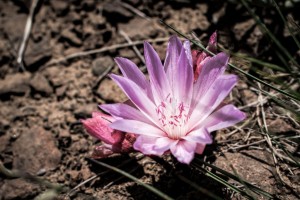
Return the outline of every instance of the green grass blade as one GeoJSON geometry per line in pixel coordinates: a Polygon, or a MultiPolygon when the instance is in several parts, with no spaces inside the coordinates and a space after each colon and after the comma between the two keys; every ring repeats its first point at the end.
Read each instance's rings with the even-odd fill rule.
{"type": "Polygon", "coordinates": [[[206,189],[202,187],[191,181],[183,176],[178,174],[177,177],[183,181],[190,185],[197,190],[206,195],[212,199],[218,200],[222,200],[223,199],[219,197],[206,189]]]}
{"type": "MultiPolygon", "coordinates": [[[[200,163],[211,168],[228,177],[236,181],[240,182],[241,177],[240,179],[231,173],[228,172],[220,168],[216,167],[216,166],[201,160],[202,159],[196,158],[197,162],[201,162],[200,163]]],[[[243,184],[245,185],[254,192],[258,194],[260,194],[266,197],[270,198],[274,198],[273,195],[263,190],[244,180],[243,179],[243,184]]]]}
{"type": "Polygon", "coordinates": [[[275,0],[272,0],[273,3],[281,18],[283,22],[287,27],[290,33],[298,48],[299,50],[300,48],[300,44],[298,40],[295,36],[289,25],[286,20],[281,11],[278,5],[275,0]]]}
{"type": "MultiPolygon", "coordinates": [[[[244,0],[240,0],[241,2],[248,11],[253,18],[256,22],[261,28],[262,32],[266,33],[271,39],[287,58],[293,62],[296,66],[300,66],[298,64],[289,52],[271,32],[254,12],[249,6],[247,2],[244,0]]],[[[289,70],[291,70],[291,69],[288,65],[289,70]]]]}
{"type": "MultiPolygon", "coordinates": [[[[295,100],[300,101],[300,98],[280,89],[279,89],[264,81],[248,73],[234,65],[230,63],[228,63],[228,65],[236,70],[242,74],[243,74],[252,79],[274,90],[278,92],[295,100]]],[[[185,38],[190,41],[194,44],[201,48],[202,50],[208,53],[213,56],[215,54],[208,50],[199,42],[198,41],[189,39],[188,37],[179,31],[177,30],[173,27],[162,20],[160,20],[164,25],[171,29],[179,35],[185,38]]]]}
{"type": "Polygon", "coordinates": [[[287,72],[287,70],[283,67],[267,62],[251,57],[247,56],[246,54],[238,53],[229,53],[232,55],[237,57],[242,58],[246,60],[259,65],[262,66],[282,72],[287,72]]]}
{"type": "Polygon", "coordinates": [[[173,198],[172,198],[166,194],[165,194],[152,186],[148,184],[144,183],[137,178],[126,172],[122,170],[110,165],[103,162],[99,161],[89,158],[88,159],[97,164],[109,169],[118,173],[132,180],[138,184],[142,186],[155,194],[163,199],[168,200],[173,200],[173,198]]]}
{"type": "Polygon", "coordinates": [[[201,170],[203,173],[205,175],[211,178],[225,186],[233,191],[238,193],[250,199],[253,199],[253,197],[249,196],[247,193],[240,189],[229,183],[225,180],[217,175],[211,172],[206,169],[205,169],[196,163],[192,163],[193,165],[197,167],[197,169],[201,170]]]}

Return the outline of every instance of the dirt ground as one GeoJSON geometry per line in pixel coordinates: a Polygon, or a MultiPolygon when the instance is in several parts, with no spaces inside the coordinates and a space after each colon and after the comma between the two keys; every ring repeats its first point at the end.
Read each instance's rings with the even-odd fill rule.
{"type": "MultiPolygon", "coordinates": [[[[174,33],[158,22],[161,19],[187,34],[193,32],[206,44],[210,34],[217,30],[219,45],[231,52],[245,52],[256,58],[260,58],[277,63],[278,57],[270,49],[268,42],[252,18],[240,4],[218,0],[208,1],[170,1],[126,0],[122,1],[112,0],[72,0],[68,1],[58,0],[40,1],[37,8],[31,33],[24,56],[25,72],[17,63],[17,53],[24,34],[24,29],[31,5],[31,1],[3,0],[0,4],[0,153],[0,160],[7,169],[18,170],[31,174],[55,184],[61,184],[67,187],[56,199],[159,199],[157,196],[131,180],[111,171],[103,173],[106,169],[88,160],[98,142],[85,132],[79,120],[90,117],[92,111],[98,110],[97,105],[106,102],[118,102],[125,101],[126,97],[116,85],[106,76],[102,77],[108,72],[119,73],[113,58],[117,56],[129,58],[140,66],[144,66],[143,62],[135,52],[133,46],[142,52],[142,41],[147,40],[157,40],[153,43],[162,60],[164,59],[167,38],[174,33]],[[102,174],[78,188],[70,191],[82,182],[99,173],[102,174]],[[77,53],[96,49],[101,51],[87,55],[77,53]],[[136,46],[130,45],[128,39],[137,42],[136,46]]],[[[232,172],[230,164],[235,168],[238,174],[246,180],[281,199],[299,199],[300,189],[300,170],[281,162],[276,167],[266,142],[246,146],[261,139],[258,113],[263,107],[269,131],[277,135],[299,134],[299,124],[281,113],[282,109],[270,102],[259,103],[260,94],[252,89],[245,77],[240,76],[240,82],[226,101],[233,103],[247,113],[247,123],[214,133],[214,144],[209,146],[200,158],[206,157],[207,161],[225,170],[232,172]],[[276,169],[279,169],[279,178],[276,169]]],[[[118,167],[176,199],[210,199],[179,178],[183,176],[224,199],[243,199],[240,195],[235,193],[191,167],[179,164],[170,156],[166,155],[161,159],[145,157],[140,159],[136,158],[137,154],[115,155],[102,161],[118,167]]],[[[33,199],[46,190],[46,186],[23,178],[11,178],[0,174],[0,200],[33,199]]],[[[294,48],[291,38],[286,32],[286,28],[278,22],[274,11],[265,5],[255,5],[257,13],[262,15],[264,21],[280,39],[284,40],[287,47],[294,48]]],[[[285,15],[292,15],[295,19],[299,19],[299,4],[294,7],[283,7],[285,15]]],[[[231,62],[248,71],[251,63],[232,57],[231,62]]],[[[293,148],[295,158],[300,158],[298,145],[293,148]]]]}

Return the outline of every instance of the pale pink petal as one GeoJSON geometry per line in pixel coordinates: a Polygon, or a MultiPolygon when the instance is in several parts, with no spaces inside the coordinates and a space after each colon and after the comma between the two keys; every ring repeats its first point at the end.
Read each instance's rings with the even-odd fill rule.
{"type": "Polygon", "coordinates": [[[207,144],[211,144],[213,142],[212,138],[210,134],[206,128],[199,128],[201,129],[197,129],[192,131],[185,136],[181,138],[184,139],[188,141],[199,143],[207,144]]]}
{"type": "Polygon", "coordinates": [[[141,135],[144,135],[156,137],[161,137],[165,136],[165,134],[162,130],[155,126],[149,125],[151,124],[144,123],[140,121],[132,120],[127,120],[123,119],[125,120],[118,120],[110,124],[110,126],[111,128],[125,132],[133,133],[141,135]]]}
{"type": "Polygon", "coordinates": [[[99,107],[106,112],[107,112],[117,119],[122,119],[137,120],[150,124],[152,124],[152,122],[141,112],[135,108],[126,104],[118,103],[116,104],[108,104],[100,105],[99,107]]]}
{"type": "Polygon", "coordinates": [[[155,137],[140,135],[142,136],[139,136],[134,144],[134,149],[139,151],[147,155],[155,155],[159,156],[163,155],[165,151],[166,151],[171,148],[170,147],[175,141],[170,139],[166,137],[155,137]]]}
{"type": "Polygon", "coordinates": [[[211,58],[206,58],[203,64],[199,77],[194,85],[194,91],[192,108],[191,108],[193,111],[193,108],[196,104],[204,95],[212,85],[219,76],[223,74],[226,68],[229,58],[225,53],[220,53],[215,56],[211,58]]]}
{"type": "Polygon", "coordinates": [[[177,159],[178,161],[182,163],[189,164],[192,160],[194,157],[194,155],[196,147],[196,144],[197,143],[184,140],[180,140],[176,145],[172,145],[170,148],[170,149],[172,153],[177,159]]]}
{"type": "Polygon", "coordinates": [[[125,58],[117,57],[119,58],[115,58],[115,61],[118,65],[121,71],[124,76],[125,77],[131,80],[141,87],[142,88],[146,90],[149,86],[149,82],[141,71],[136,65],[136,64],[129,60],[125,58]]]}
{"type": "Polygon", "coordinates": [[[177,65],[174,66],[174,80],[175,80],[172,86],[172,89],[174,93],[175,98],[189,105],[189,101],[191,100],[193,88],[193,81],[194,83],[193,76],[193,70],[191,65],[189,65],[189,60],[188,60],[186,52],[184,48],[182,48],[178,61],[177,65]]]}
{"type": "Polygon", "coordinates": [[[99,117],[95,117],[84,120],[81,120],[82,123],[89,134],[101,140],[106,143],[111,144],[115,144],[113,143],[119,142],[122,137],[122,133],[119,131],[114,130],[108,126],[112,122],[110,122],[103,118],[98,116],[99,117]]]}
{"type": "Polygon", "coordinates": [[[210,132],[228,127],[233,125],[245,119],[246,117],[245,113],[241,112],[239,109],[234,106],[230,104],[219,109],[213,113],[206,119],[201,124],[208,129],[209,133],[210,132]]]}
{"type": "Polygon", "coordinates": [[[172,75],[173,70],[172,68],[177,65],[177,62],[182,48],[182,44],[180,40],[179,40],[177,36],[174,35],[170,37],[168,44],[166,56],[164,64],[164,67],[168,77],[170,78],[172,75]]]}
{"type": "Polygon", "coordinates": [[[161,155],[166,151],[170,149],[170,146],[176,143],[176,141],[171,139],[167,137],[161,137],[157,139],[153,147],[153,150],[156,151],[158,155],[161,155]]]}
{"type": "Polygon", "coordinates": [[[121,88],[124,92],[135,105],[140,111],[152,121],[156,124],[157,120],[156,107],[146,94],[144,90],[142,89],[132,81],[129,79],[119,76],[113,74],[111,77],[121,88]]]}
{"type": "Polygon", "coordinates": [[[236,83],[237,81],[237,76],[233,75],[221,75],[207,91],[205,95],[201,98],[199,103],[195,106],[193,111],[191,114],[189,122],[189,130],[193,130],[198,125],[212,113],[225,98],[230,92],[236,83]]]}
{"type": "Polygon", "coordinates": [[[195,150],[195,153],[200,154],[202,154],[204,150],[206,145],[204,144],[202,144],[198,143],[195,150]]]}
{"type": "Polygon", "coordinates": [[[167,77],[160,59],[158,55],[150,44],[146,42],[144,42],[144,53],[146,65],[149,74],[152,90],[153,96],[156,103],[156,104],[160,104],[162,100],[166,98],[170,93],[170,86],[167,77]]]}
{"type": "Polygon", "coordinates": [[[213,53],[216,53],[217,49],[217,32],[215,31],[210,37],[209,42],[207,48],[207,49],[213,53]]]}
{"type": "Polygon", "coordinates": [[[108,122],[112,122],[116,120],[111,116],[100,112],[92,112],[92,116],[93,118],[98,117],[100,117],[108,121],[108,122]]]}
{"type": "Polygon", "coordinates": [[[184,40],[183,47],[185,50],[185,52],[187,56],[188,62],[191,68],[193,65],[193,61],[191,48],[190,43],[187,39],[185,42],[184,40]]]}

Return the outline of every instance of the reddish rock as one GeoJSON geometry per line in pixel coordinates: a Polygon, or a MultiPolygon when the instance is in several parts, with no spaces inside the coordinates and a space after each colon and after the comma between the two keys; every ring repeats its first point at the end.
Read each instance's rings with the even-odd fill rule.
{"type": "Polygon", "coordinates": [[[42,169],[45,169],[46,171],[55,169],[58,165],[61,159],[61,153],[56,146],[55,142],[55,138],[51,134],[51,132],[49,132],[40,127],[35,126],[26,132],[22,133],[22,135],[17,139],[12,148],[14,157],[13,165],[13,169],[18,169],[27,172],[35,174],[42,169]]]}

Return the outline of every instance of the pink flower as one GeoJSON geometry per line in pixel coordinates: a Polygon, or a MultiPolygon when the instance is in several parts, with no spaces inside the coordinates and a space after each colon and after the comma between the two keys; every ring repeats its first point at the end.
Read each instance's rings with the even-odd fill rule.
{"type": "MultiPolygon", "coordinates": [[[[145,154],[156,155],[160,156],[169,150],[180,162],[189,164],[193,158],[195,153],[202,154],[206,144],[212,144],[212,139],[210,132],[230,126],[231,126],[245,118],[245,114],[232,105],[219,106],[232,89],[237,81],[236,75],[225,75],[224,72],[228,62],[229,58],[225,53],[220,53],[212,57],[206,55],[200,58],[196,65],[196,71],[194,74],[192,54],[190,47],[190,43],[186,41],[182,43],[176,36],[172,36],[169,41],[166,58],[163,66],[158,55],[150,44],[145,41],[144,48],[145,59],[150,81],[147,80],[145,76],[134,63],[127,59],[123,58],[116,58],[115,60],[124,76],[109,75],[120,87],[132,102],[133,106],[123,103],[101,105],[100,108],[110,114],[114,120],[109,124],[110,132],[118,130],[124,132],[137,134],[137,138],[133,146],[137,150],[145,154]],[[196,80],[193,79],[198,72],[196,80]]],[[[107,134],[105,137],[97,135],[98,137],[107,140],[107,134]]],[[[210,44],[214,44],[215,39],[211,39],[210,44]]]]}
{"type": "Polygon", "coordinates": [[[108,156],[114,153],[125,153],[129,152],[133,150],[132,145],[136,138],[134,134],[126,133],[122,133],[121,131],[115,130],[109,127],[109,123],[110,124],[116,120],[112,117],[99,112],[93,112],[91,118],[85,120],[81,120],[84,126],[88,133],[96,138],[102,140],[103,144],[95,147],[93,154],[93,158],[103,158],[108,156]]]}

